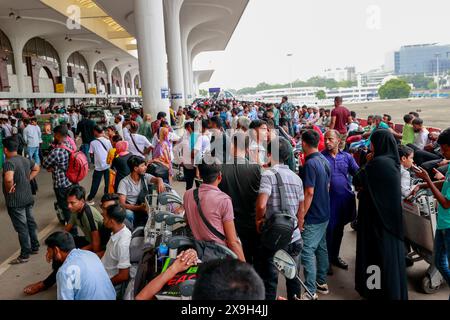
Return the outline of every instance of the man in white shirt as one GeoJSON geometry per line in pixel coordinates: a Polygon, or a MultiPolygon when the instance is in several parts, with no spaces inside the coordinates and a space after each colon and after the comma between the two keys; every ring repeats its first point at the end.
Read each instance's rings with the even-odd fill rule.
{"type": "Polygon", "coordinates": [[[28,119],[23,119],[26,126],[23,132],[23,137],[27,146],[27,151],[28,157],[32,160],[38,165],[40,165],[39,148],[41,142],[42,144],[42,137],[41,130],[39,126],[37,126],[37,122],[36,118],[32,118],[30,123],[28,125],[28,119]]]}
{"type": "Polygon", "coordinates": [[[41,111],[40,108],[36,108],[34,114],[36,115],[34,116],[38,116],[41,115],[41,111]]]}
{"type": "Polygon", "coordinates": [[[117,115],[115,118],[115,124],[114,126],[119,135],[124,139],[123,124],[122,120],[121,119],[120,115],[117,115]]]}
{"type": "Polygon", "coordinates": [[[94,205],[93,201],[96,195],[101,183],[102,177],[104,177],[105,186],[104,189],[104,194],[108,193],[109,179],[109,171],[110,167],[107,163],[107,157],[110,150],[112,146],[110,141],[104,137],[104,131],[101,127],[97,126],[94,129],[94,134],[95,138],[90,144],[90,149],[89,153],[94,159],[95,169],[93,175],[91,190],[89,195],[87,199],[89,205],[94,205]]]}
{"type": "Polygon", "coordinates": [[[118,300],[122,299],[124,293],[130,276],[130,269],[131,265],[130,260],[130,249],[131,233],[124,223],[126,216],[126,211],[118,204],[114,204],[103,211],[104,226],[113,232],[107,244],[105,253],[103,253],[102,262],[109,277],[116,290],[118,300]]]}
{"type": "Polygon", "coordinates": [[[148,140],[146,137],[136,133],[139,129],[139,125],[136,121],[132,121],[129,130],[129,134],[126,134],[124,129],[124,136],[125,140],[129,143],[129,152],[134,155],[145,158],[149,154],[153,148],[152,144],[148,140]]]}
{"type": "Polygon", "coordinates": [[[425,146],[428,145],[429,141],[429,132],[423,125],[423,120],[419,118],[415,118],[412,122],[415,134],[415,139],[413,144],[420,150],[424,150],[425,146]]]}
{"type": "Polygon", "coordinates": [[[148,218],[148,214],[144,200],[140,195],[143,188],[147,188],[148,183],[155,185],[159,193],[164,192],[165,190],[163,180],[146,173],[147,167],[145,160],[141,157],[137,156],[133,156],[128,160],[128,164],[131,174],[120,181],[117,192],[120,204],[127,212],[127,220],[133,224],[134,228],[145,226],[148,218]],[[145,184],[141,181],[144,180],[145,184]]]}
{"type": "Polygon", "coordinates": [[[69,112],[69,124],[71,125],[72,131],[76,132],[77,127],[79,120],[78,116],[74,111],[72,108],[69,112]]]}

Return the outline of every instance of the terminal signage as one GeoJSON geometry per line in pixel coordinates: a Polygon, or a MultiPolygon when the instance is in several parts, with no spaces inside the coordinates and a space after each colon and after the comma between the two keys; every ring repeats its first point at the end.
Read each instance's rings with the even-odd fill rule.
{"type": "Polygon", "coordinates": [[[63,93],[65,92],[65,88],[63,83],[57,83],[55,86],[55,92],[58,93],[63,93]]]}
{"type": "Polygon", "coordinates": [[[162,88],[161,91],[161,99],[168,99],[169,97],[169,89],[167,88],[162,88]]]}

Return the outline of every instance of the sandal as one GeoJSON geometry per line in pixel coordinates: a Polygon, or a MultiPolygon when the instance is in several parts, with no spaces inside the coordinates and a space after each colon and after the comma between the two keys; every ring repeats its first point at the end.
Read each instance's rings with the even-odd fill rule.
{"type": "Polygon", "coordinates": [[[17,265],[25,263],[29,261],[29,258],[27,258],[19,257],[9,262],[10,265],[17,265]]]}
{"type": "Polygon", "coordinates": [[[39,282],[28,286],[23,290],[25,294],[30,296],[34,295],[38,293],[46,290],[44,283],[41,281],[39,282]]]}

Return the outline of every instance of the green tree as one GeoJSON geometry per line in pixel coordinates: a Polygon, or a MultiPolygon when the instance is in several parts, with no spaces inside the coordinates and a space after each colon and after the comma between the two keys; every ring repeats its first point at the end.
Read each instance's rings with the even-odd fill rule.
{"type": "Polygon", "coordinates": [[[324,90],[321,90],[317,91],[316,95],[317,99],[322,100],[326,99],[326,94],[324,90]]]}
{"type": "Polygon", "coordinates": [[[382,86],[380,87],[378,92],[381,99],[396,99],[407,98],[409,97],[411,92],[411,88],[406,81],[399,79],[392,79],[382,86]]]}
{"type": "Polygon", "coordinates": [[[412,76],[405,76],[400,78],[408,83],[412,83],[416,89],[428,89],[429,81],[430,83],[430,78],[423,75],[414,75],[412,76]]]}
{"type": "Polygon", "coordinates": [[[436,82],[433,81],[429,81],[426,87],[427,89],[432,90],[436,89],[437,87],[437,86],[436,82]]]}

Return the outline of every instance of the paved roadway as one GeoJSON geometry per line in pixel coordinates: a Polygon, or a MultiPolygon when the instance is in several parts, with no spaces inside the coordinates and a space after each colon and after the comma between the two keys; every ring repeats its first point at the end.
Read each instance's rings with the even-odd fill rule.
{"type": "MultiPolygon", "coordinates": [[[[56,293],[55,288],[33,297],[27,297],[23,295],[22,290],[25,285],[39,281],[49,274],[50,267],[45,261],[45,250],[43,246],[39,255],[33,256],[28,263],[17,266],[9,266],[5,260],[11,257],[19,247],[16,233],[12,230],[12,226],[4,206],[4,197],[0,195],[0,233],[0,287],[0,299],[56,299],[56,293]]],[[[329,278],[329,283],[331,295],[319,297],[325,300],[356,300],[361,299],[354,289],[354,273],[355,253],[356,233],[348,227],[345,233],[342,249],[342,256],[350,265],[350,271],[335,270],[335,275],[329,278]]],[[[41,243],[49,233],[61,227],[56,224],[53,206],[54,198],[50,174],[42,172],[38,178],[40,188],[34,210],[40,233],[41,243]]],[[[426,263],[420,262],[408,270],[409,288],[410,299],[418,300],[425,299],[448,300],[449,290],[446,285],[438,292],[432,295],[419,294],[420,285],[423,275],[427,267],[426,263]]],[[[279,282],[279,295],[285,294],[284,280],[279,282]]],[[[87,178],[82,184],[89,188],[91,179],[87,178]]],[[[177,183],[175,188],[180,192],[185,185],[177,183]]]]}

